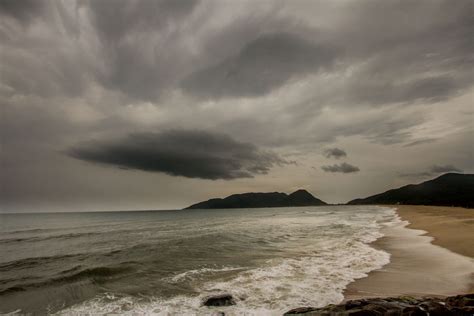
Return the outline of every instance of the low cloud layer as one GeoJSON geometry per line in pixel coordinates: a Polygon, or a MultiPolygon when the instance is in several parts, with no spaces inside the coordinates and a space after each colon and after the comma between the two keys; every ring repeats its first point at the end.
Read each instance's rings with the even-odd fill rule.
{"type": "Polygon", "coordinates": [[[447,164],[449,165],[435,165],[431,166],[428,170],[419,172],[408,173],[404,173],[400,174],[401,177],[412,178],[427,177],[431,177],[439,175],[445,173],[453,172],[457,173],[462,172],[462,170],[452,165],[447,164]]]}
{"type": "Polygon", "coordinates": [[[81,160],[115,166],[121,168],[165,173],[170,175],[213,180],[222,179],[250,178],[258,174],[266,174],[274,165],[286,163],[274,153],[262,151],[252,144],[239,142],[226,135],[199,131],[174,130],[160,133],[150,133],[132,134],[125,138],[106,142],[93,142],[72,148],[67,152],[71,156],[81,160]]]}
{"type": "Polygon", "coordinates": [[[452,165],[435,165],[431,167],[430,171],[434,173],[438,173],[453,172],[463,172],[460,169],[452,165]]]}
{"type": "Polygon", "coordinates": [[[343,163],[331,165],[326,165],[321,167],[322,170],[326,172],[337,173],[353,173],[358,172],[360,171],[359,167],[343,162],[343,163]]]}
{"type": "Polygon", "coordinates": [[[333,158],[338,159],[343,157],[347,157],[347,153],[342,149],[338,148],[328,148],[323,153],[326,158],[333,158]]]}

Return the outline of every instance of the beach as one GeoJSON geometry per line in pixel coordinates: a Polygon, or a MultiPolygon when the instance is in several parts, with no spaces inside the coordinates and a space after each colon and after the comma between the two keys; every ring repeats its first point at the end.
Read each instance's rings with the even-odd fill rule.
{"type": "Polygon", "coordinates": [[[433,237],[432,243],[462,255],[474,258],[474,209],[470,209],[454,207],[428,206],[397,206],[397,213],[405,220],[411,223],[406,227],[411,228],[425,230],[429,236],[433,237]]]}
{"type": "Polygon", "coordinates": [[[404,295],[423,296],[427,295],[442,296],[474,292],[474,210],[454,207],[394,205],[402,223],[383,229],[384,236],[372,244],[375,248],[385,250],[391,254],[390,263],[378,270],[372,271],[368,277],[356,280],[347,287],[344,294],[346,300],[367,297],[378,297],[404,295]]]}

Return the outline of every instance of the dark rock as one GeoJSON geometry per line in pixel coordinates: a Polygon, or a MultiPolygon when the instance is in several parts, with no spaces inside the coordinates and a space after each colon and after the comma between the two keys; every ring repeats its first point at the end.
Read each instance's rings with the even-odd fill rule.
{"type": "Polygon", "coordinates": [[[291,315],[304,314],[313,311],[317,310],[317,308],[309,307],[300,307],[291,310],[285,313],[284,315],[291,315]]]}
{"type": "Polygon", "coordinates": [[[425,311],[416,306],[411,306],[403,308],[401,316],[422,316],[431,315],[431,313],[429,314],[425,311]]]}
{"type": "Polygon", "coordinates": [[[232,295],[228,294],[222,294],[218,295],[210,296],[203,300],[203,305],[206,306],[228,306],[235,305],[236,303],[232,295]]]}
{"type": "Polygon", "coordinates": [[[322,308],[304,307],[291,310],[283,315],[329,316],[337,315],[340,316],[384,316],[388,315],[407,316],[448,316],[452,315],[469,316],[474,316],[474,294],[467,294],[450,297],[444,299],[433,297],[417,298],[404,296],[388,298],[377,298],[354,300],[348,301],[339,305],[329,305],[322,308]]]}
{"type": "Polygon", "coordinates": [[[354,309],[356,310],[351,310],[347,312],[347,315],[354,316],[375,316],[384,315],[375,311],[360,309],[354,309]]]}
{"type": "Polygon", "coordinates": [[[474,306],[474,294],[469,294],[465,295],[460,295],[452,297],[447,298],[446,300],[446,304],[448,305],[461,307],[474,306]]]}

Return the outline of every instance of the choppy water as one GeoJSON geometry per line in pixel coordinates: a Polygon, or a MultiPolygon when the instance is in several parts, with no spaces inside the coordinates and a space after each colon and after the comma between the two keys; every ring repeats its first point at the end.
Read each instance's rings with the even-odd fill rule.
{"type": "Polygon", "coordinates": [[[389,254],[371,247],[369,243],[382,236],[379,230],[385,225],[396,223],[398,219],[394,211],[388,208],[360,206],[328,206],[321,207],[143,212],[66,213],[56,214],[0,214],[0,313],[17,312],[72,314],[96,313],[153,314],[211,314],[216,311],[223,311],[229,314],[278,314],[299,306],[320,306],[341,301],[343,290],[348,283],[389,262],[389,254]],[[230,307],[210,308],[201,306],[202,297],[221,292],[232,293],[237,299],[237,305],[230,307]]]}

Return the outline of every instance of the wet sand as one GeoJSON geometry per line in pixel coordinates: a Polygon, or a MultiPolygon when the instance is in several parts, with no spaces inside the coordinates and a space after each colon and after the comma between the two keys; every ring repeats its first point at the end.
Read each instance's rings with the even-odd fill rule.
{"type": "Polygon", "coordinates": [[[470,292],[474,292],[474,209],[469,209],[446,207],[420,206],[393,206],[397,211],[403,222],[392,227],[388,227],[383,230],[385,236],[375,242],[373,246],[391,253],[391,262],[379,270],[371,272],[368,277],[357,280],[349,285],[344,294],[346,299],[354,299],[364,297],[375,297],[405,295],[422,296],[427,295],[444,296],[470,292]]]}
{"type": "Polygon", "coordinates": [[[421,206],[396,206],[397,212],[401,218],[410,222],[408,228],[425,230],[429,236],[433,237],[432,243],[445,248],[462,255],[474,258],[474,209],[457,208],[453,207],[421,206]]]}

